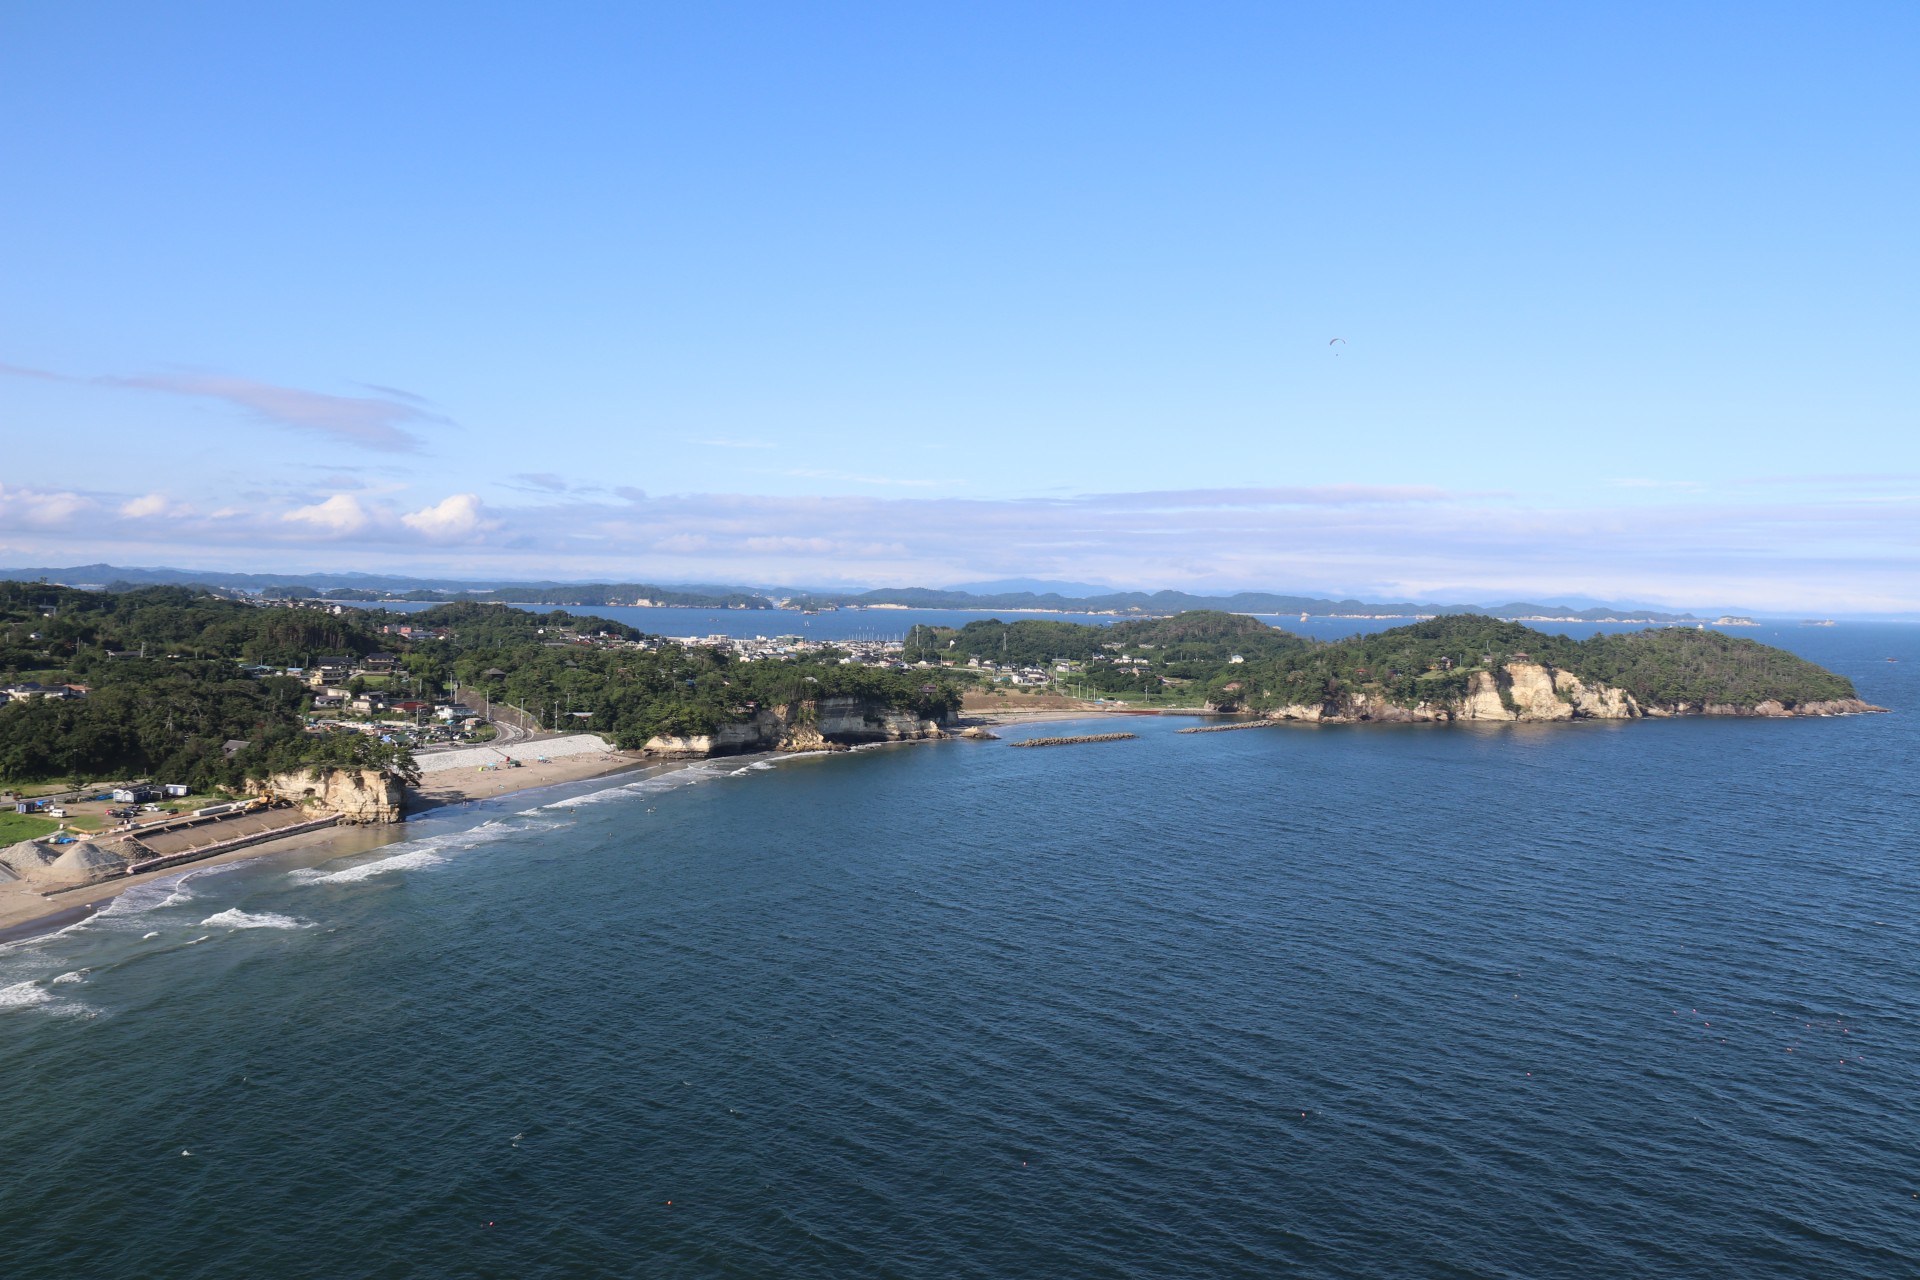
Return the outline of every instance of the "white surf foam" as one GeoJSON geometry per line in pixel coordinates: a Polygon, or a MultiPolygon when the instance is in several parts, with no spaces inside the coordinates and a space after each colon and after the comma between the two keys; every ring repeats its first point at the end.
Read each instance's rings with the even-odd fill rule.
{"type": "Polygon", "coordinates": [[[312,923],[281,914],[269,912],[250,913],[234,907],[210,916],[201,922],[202,927],[224,927],[232,929],[298,929],[312,927],[312,923]]]}
{"type": "Polygon", "coordinates": [[[193,896],[184,883],[186,876],[182,875],[130,887],[107,903],[98,913],[79,924],[99,924],[112,927],[159,909],[191,901],[193,896]]]}
{"type": "Polygon", "coordinates": [[[34,982],[20,982],[0,989],[0,1009],[32,1007],[52,1003],[53,997],[47,990],[34,982]]]}
{"type": "Polygon", "coordinates": [[[392,872],[427,868],[444,863],[446,859],[429,849],[417,849],[334,872],[305,869],[289,873],[297,882],[311,884],[351,884],[392,872]]]}
{"type": "Polygon", "coordinates": [[[54,984],[73,983],[81,982],[90,970],[86,968],[59,974],[50,981],[54,984]]]}
{"type": "Polygon", "coordinates": [[[145,928],[149,922],[139,919],[146,914],[169,905],[191,900],[191,895],[181,888],[179,876],[132,886],[104,904],[99,910],[57,930],[0,945],[0,956],[38,950],[65,936],[91,930],[128,931],[145,928]]]}
{"type": "Polygon", "coordinates": [[[38,1009],[46,1013],[63,1016],[94,1017],[98,1011],[80,1001],[60,999],[35,982],[25,981],[0,988],[0,1013],[12,1009],[38,1009]]]}
{"type": "Polygon", "coordinates": [[[580,806],[595,805],[624,799],[643,798],[739,772],[711,764],[699,764],[669,771],[628,783],[541,806],[546,811],[571,809],[580,806]]]}
{"type": "Polygon", "coordinates": [[[422,869],[445,863],[450,854],[469,849],[511,836],[560,829],[566,822],[555,820],[528,820],[521,814],[511,818],[490,820],[470,829],[445,833],[403,843],[389,856],[339,870],[308,868],[289,872],[290,878],[301,884],[351,884],[391,872],[422,869]]]}

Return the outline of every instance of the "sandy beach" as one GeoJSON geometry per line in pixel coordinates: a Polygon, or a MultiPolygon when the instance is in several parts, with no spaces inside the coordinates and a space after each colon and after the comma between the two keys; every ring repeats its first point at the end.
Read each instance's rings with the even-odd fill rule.
{"type": "MultiPolygon", "coordinates": [[[[0,943],[62,927],[87,916],[130,887],[186,872],[320,846],[345,853],[405,839],[405,823],[392,825],[342,826],[303,832],[141,875],[120,877],[46,896],[0,873],[0,943]]],[[[408,790],[407,813],[412,814],[580,781],[663,762],[639,755],[609,750],[543,759],[530,758],[513,768],[444,768],[422,774],[422,786],[408,790]]],[[[1118,718],[1139,713],[1072,703],[1067,705],[970,708],[962,723],[995,726],[1037,722],[1118,718]]]]}
{"type": "MultiPolygon", "coordinates": [[[[311,830],[141,875],[123,876],[51,895],[38,894],[18,880],[0,878],[0,943],[67,925],[100,909],[103,904],[134,886],[191,871],[321,846],[344,853],[378,846],[404,837],[405,823],[388,825],[344,826],[311,830]]],[[[558,758],[547,762],[529,762],[516,768],[443,770],[424,775],[422,787],[409,791],[407,810],[410,814],[593,778],[645,766],[648,759],[615,751],[558,758]]]]}

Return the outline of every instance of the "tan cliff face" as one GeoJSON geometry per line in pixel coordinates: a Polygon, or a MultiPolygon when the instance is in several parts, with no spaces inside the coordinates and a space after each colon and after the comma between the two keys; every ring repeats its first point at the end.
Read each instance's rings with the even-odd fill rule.
{"type": "Polygon", "coordinates": [[[649,740],[644,748],[649,754],[674,757],[701,757],[759,751],[845,750],[852,745],[942,738],[948,735],[940,722],[865,699],[850,697],[832,697],[757,712],[751,720],[723,725],[706,735],[659,735],[649,740]]]}
{"type": "Polygon", "coordinates": [[[1565,671],[1553,671],[1554,688],[1568,697],[1573,714],[1584,718],[1617,719],[1638,718],[1642,713],[1637,701],[1622,689],[1604,685],[1589,687],[1577,677],[1565,671]]]}
{"type": "Polygon", "coordinates": [[[1404,706],[1374,695],[1354,695],[1320,704],[1293,704],[1269,711],[1266,718],[1334,723],[1370,722],[1531,721],[1566,721],[1576,719],[1631,719],[1645,714],[1633,698],[1623,690],[1609,686],[1590,686],[1570,673],[1525,660],[1515,660],[1494,671],[1473,671],[1465,694],[1455,699],[1404,706]]]}
{"type": "Polygon", "coordinates": [[[1587,683],[1569,672],[1519,658],[1491,671],[1472,672],[1465,695],[1445,702],[1421,702],[1408,708],[1373,694],[1350,694],[1318,704],[1291,704],[1268,711],[1265,718],[1326,723],[1393,722],[1626,720],[1645,717],[1720,716],[1777,718],[1848,715],[1885,711],[1856,698],[1802,703],[1790,708],[1772,699],[1749,706],[1678,701],[1662,705],[1643,704],[1620,687],[1587,683]]]}
{"type": "Polygon", "coordinates": [[[1470,679],[1468,693],[1461,701],[1455,715],[1457,719],[1502,721],[1517,719],[1516,713],[1509,711],[1500,696],[1500,686],[1493,672],[1474,672],[1470,679]]]}
{"type": "Polygon", "coordinates": [[[265,781],[249,782],[249,793],[299,805],[318,816],[337,815],[344,825],[400,822],[404,790],[397,780],[380,770],[308,769],[273,775],[265,781]]]}

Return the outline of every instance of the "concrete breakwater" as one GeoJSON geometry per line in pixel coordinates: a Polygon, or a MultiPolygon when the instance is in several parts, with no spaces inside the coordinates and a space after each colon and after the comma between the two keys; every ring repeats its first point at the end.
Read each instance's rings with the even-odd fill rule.
{"type": "Polygon", "coordinates": [[[201,860],[268,841],[334,826],[339,822],[339,815],[328,815],[319,818],[286,826],[261,830],[238,837],[131,863],[124,874],[135,875],[201,860]]]}
{"type": "Polygon", "coordinates": [[[1210,733],[1274,727],[1284,722],[1264,719],[1226,724],[1193,727],[1177,730],[1176,733],[1185,734],[1210,733]]]}
{"type": "Polygon", "coordinates": [[[1128,731],[1093,735],[1036,738],[1010,744],[1018,748],[1027,748],[1072,745],[1107,742],[1136,738],[1138,736],[1128,731]]]}

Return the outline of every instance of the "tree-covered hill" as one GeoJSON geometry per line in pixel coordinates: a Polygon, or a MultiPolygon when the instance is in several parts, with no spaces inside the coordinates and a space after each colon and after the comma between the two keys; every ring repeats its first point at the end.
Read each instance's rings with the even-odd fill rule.
{"type": "Polygon", "coordinates": [[[1663,629],[1596,635],[1583,641],[1477,615],[1449,615],[1369,635],[1322,643],[1247,664],[1241,676],[1244,704],[1254,709],[1361,694],[1376,694],[1401,705],[1441,702],[1466,695],[1472,675],[1526,659],[1569,672],[1588,683],[1622,688],[1643,705],[1715,703],[1747,708],[1772,699],[1790,708],[1800,703],[1854,698],[1852,682],[1789,652],[1714,631],[1663,629]]]}
{"type": "Polygon", "coordinates": [[[1154,653],[1154,661],[1170,663],[1223,663],[1236,652],[1244,656],[1276,654],[1305,647],[1309,642],[1246,615],[1198,609],[1169,617],[1122,622],[1108,626],[1029,618],[1008,623],[997,619],[978,620],[958,629],[918,625],[908,635],[905,656],[908,661],[977,658],[1011,665],[1043,665],[1056,661],[1090,661],[1121,653],[1154,653]]]}
{"type": "Polygon", "coordinates": [[[151,587],[120,593],[89,592],[32,583],[0,582],[0,676],[7,682],[84,686],[85,697],[30,697],[0,705],[0,779],[11,781],[146,775],[207,790],[311,763],[406,766],[401,752],[364,736],[320,737],[304,731],[310,692],[300,681],[281,676],[251,677],[242,665],[300,666],[318,656],[361,656],[382,646],[377,627],[366,618],[311,610],[261,608],[181,587],[151,587]],[[224,745],[233,740],[248,744],[231,754],[224,745]]]}
{"type": "Polygon", "coordinates": [[[957,629],[919,627],[907,638],[909,660],[990,662],[1017,666],[1071,663],[1075,684],[1096,691],[1139,691],[1161,685],[1190,686],[1195,701],[1254,710],[1356,697],[1378,697],[1399,705],[1442,704],[1467,696],[1475,672],[1498,670],[1510,661],[1530,659],[1574,674],[1587,683],[1622,688],[1644,705],[1715,703],[1747,708],[1771,699],[1786,705],[1853,698],[1851,682],[1785,651],[1711,630],[1661,629],[1595,636],[1583,641],[1478,614],[1448,615],[1334,642],[1305,639],[1241,614],[1194,610],[1176,616],[1103,626],[1046,620],[981,620],[957,629]]]}
{"type": "Polygon", "coordinates": [[[410,693],[430,697],[469,689],[530,712],[548,729],[593,729],[624,747],[639,747],[657,733],[698,734],[752,715],[757,708],[846,695],[936,719],[958,708],[959,694],[946,679],[839,662],[833,653],[807,660],[743,662],[717,651],[679,646],[613,621],[555,611],[539,614],[501,604],[453,603],[411,614],[251,604],[179,587],[152,587],[106,594],[31,583],[0,583],[0,679],[86,686],[85,697],[30,697],[0,705],[0,781],[145,775],[211,789],[305,764],[406,763],[374,738],[310,731],[311,687],[258,669],[309,665],[321,657],[394,654],[410,693]],[[417,641],[382,629],[401,625],[446,635],[417,641]],[[230,754],[223,745],[234,739],[249,745],[230,754]]]}
{"type": "Polygon", "coordinates": [[[316,609],[263,608],[184,587],[147,587],[121,593],[86,591],[34,583],[0,582],[0,671],[19,673],[60,669],[84,678],[98,672],[115,652],[145,652],[148,657],[222,658],[271,665],[300,665],[322,655],[359,656],[386,646],[371,618],[351,612],[336,615],[316,609]]]}

